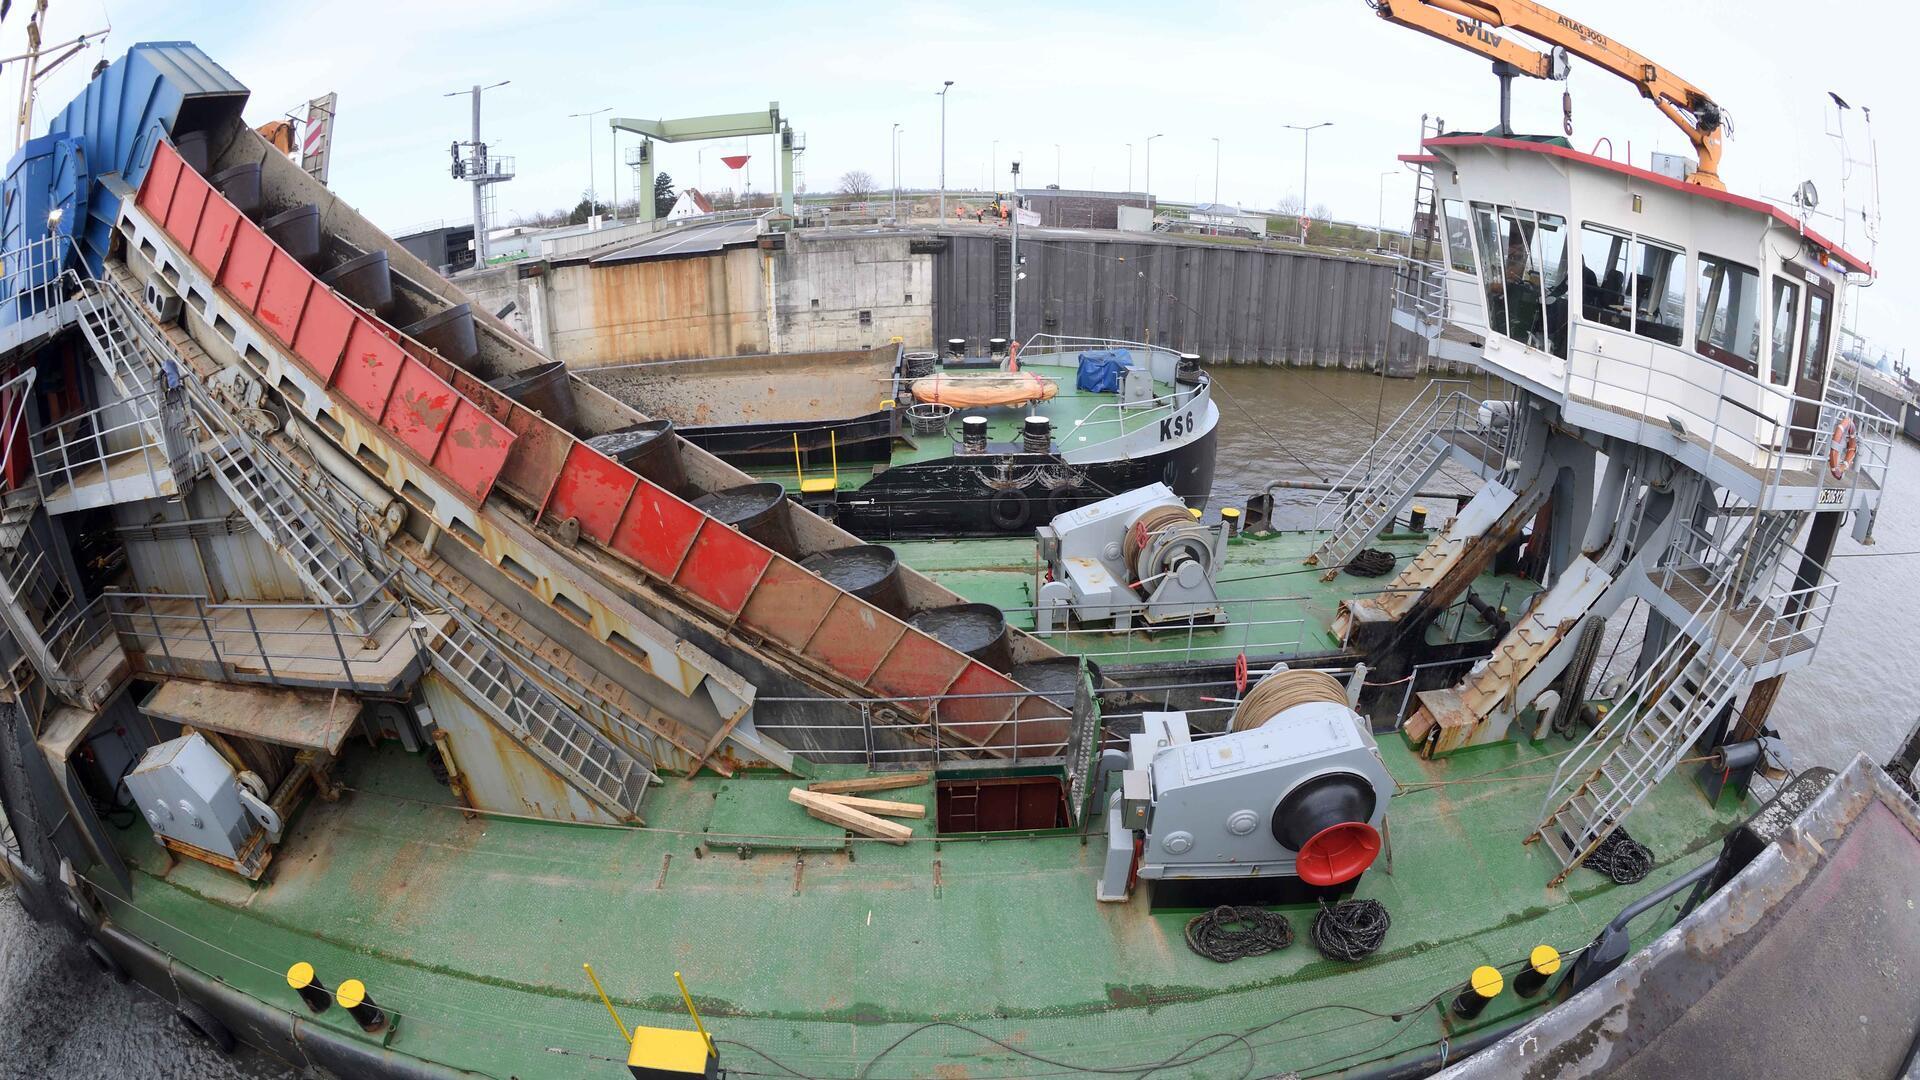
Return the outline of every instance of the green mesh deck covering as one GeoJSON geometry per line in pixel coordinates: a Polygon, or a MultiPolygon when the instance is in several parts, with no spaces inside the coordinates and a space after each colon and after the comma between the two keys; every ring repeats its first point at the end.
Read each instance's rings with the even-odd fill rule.
{"type": "MultiPolygon", "coordinates": [[[[298,813],[265,881],[256,887],[201,863],[169,860],[139,824],[115,836],[135,867],[131,901],[107,899],[111,919],[187,965],[354,1038],[365,1038],[340,1009],[310,1018],[285,985],[287,965],[308,960],[329,986],[356,977],[399,1021],[392,1050],[498,1077],[620,1076],[621,1041],[580,970],[591,961],[630,1024],[687,1026],[671,975],[683,971],[730,1069],[788,1076],[764,1054],[810,1076],[938,1076],[997,1077],[1062,1071],[1000,1049],[987,1036],[1081,1069],[1188,1057],[1157,1076],[1193,1078],[1323,1071],[1432,1045],[1444,1034],[1431,999],[1447,996],[1478,963],[1513,964],[1540,942],[1575,950],[1628,901],[1705,859],[1736,813],[1711,811],[1685,778],[1667,781],[1631,819],[1660,864],[1644,884],[1621,888],[1586,870],[1550,891],[1551,856],[1522,844],[1561,744],[1492,747],[1436,763],[1418,761],[1391,738],[1382,747],[1405,792],[1391,805],[1390,852],[1364,878],[1359,894],[1384,900],[1394,920],[1383,951],[1355,966],[1322,960],[1305,937],[1312,910],[1290,909],[1299,940],[1285,952],[1222,966],[1189,952],[1181,938],[1186,913],[1148,914],[1145,898],[1110,906],[1093,899],[1101,847],[1070,834],[984,841],[931,840],[932,820],[914,822],[915,840],[901,847],[855,840],[845,852],[779,850],[785,837],[809,845],[846,843],[784,798],[792,780],[770,774],[668,779],[648,796],[648,829],[579,827],[463,815],[420,760],[393,747],[351,747],[340,774],[350,790],[339,803],[312,802],[298,813]]],[[[931,802],[931,786],[888,792],[883,797],[931,802]]],[[[1521,1002],[1507,994],[1482,1019],[1496,1023],[1521,1002]]],[[[1641,920],[1648,935],[1669,921],[1665,913],[1641,920]]]]}

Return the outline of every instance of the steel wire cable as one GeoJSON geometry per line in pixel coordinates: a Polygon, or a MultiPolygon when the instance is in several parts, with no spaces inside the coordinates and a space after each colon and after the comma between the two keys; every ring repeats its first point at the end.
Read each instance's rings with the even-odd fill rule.
{"type": "Polygon", "coordinates": [[[1220,964],[1286,949],[1293,943],[1293,931],[1289,921],[1284,915],[1253,906],[1221,905],[1190,919],[1183,930],[1186,943],[1193,952],[1220,964]]]}

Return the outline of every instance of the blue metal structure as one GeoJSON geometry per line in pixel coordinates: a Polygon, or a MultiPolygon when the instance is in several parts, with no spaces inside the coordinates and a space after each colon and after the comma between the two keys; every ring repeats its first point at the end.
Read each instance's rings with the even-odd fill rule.
{"type": "MultiPolygon", "coordinates": [[[[9,161],[0,208],[0,238],[7,253],[17,253],[51,234],[74,238],[91,270],[98,274],[121,196],[102,179],[117,175],[130,191],[137,188],[149,164],[156,141],[180,128],[217,131],[243,108],[249,91],[190,42],[139,43],[91,80],[83,92],[49,120],[48,133],[25,144],[9,161]]],[[[1,321],[18,318],[20,305],[6,305],[1,321]]]]}

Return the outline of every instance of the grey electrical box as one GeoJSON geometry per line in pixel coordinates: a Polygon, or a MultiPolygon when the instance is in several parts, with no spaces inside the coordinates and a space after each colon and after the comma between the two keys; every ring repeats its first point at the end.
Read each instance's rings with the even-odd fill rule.
{"type": "Polygon", "coordinates": [[[150,747],[125,779],[132,797],[155,833],[235,861],[257,828],[242,802],[235,771],[204,737],[195,733],[150,747]]]}
{"type": "Polygon", "coordinates": [[[1144,830],[1149,827],[1152,802],[1151,781],[1150,773],[1144,769],[1128,769],[1122,772],[1121,799],[1122,823],[1127,829],[1144,830]]]}

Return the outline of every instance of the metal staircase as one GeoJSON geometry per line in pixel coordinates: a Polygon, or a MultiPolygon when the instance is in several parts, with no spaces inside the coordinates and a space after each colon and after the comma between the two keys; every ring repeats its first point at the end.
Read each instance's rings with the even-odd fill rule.
{"type": "MultiPolygon", "coordinates": [[[[489,640],[498,644],[501,657],[521,669],[519,674],[537,679],[560,702],[632,754],[648,773],[656,771],[661,758],[677,749],[696,761],[701,754],[695,738],[625,687],[588,669],[569,651],[469,583],[436,558],[422,554],[405,554],[395,561],[408,588],[435,601],[440,608],[457,614],[469,624],[486,627],[489,640]]],[[[709,762],[724,776],[732,771],[719,762],[709,762]]]]}
{"type": "Polygon", "coordinates": [[[1422,392],[1379,437],[1366,457],[1354,463],[1317,505],[1319,519],[1314,527],[1330,530],[1328,537],[1304,560],[1334,573],[1396,518],[1417,492],[1439,469],[1453,448],[1443,436],[1468,426],[1465,419],[1475,414],[1480,404],[1452,384],[1435,382],[1422,392]],[[1341,502],[1342,493],[1351,491],[1351,497],[1341,502]]]}
{"type": "Polygon", "coordinates": [[[391,600],[378,589],[379,578],[368,570],[363,552],[326,528],[279,470],[256,457],[258,445],[227,403],[216,398],[116,282],[95,278],[80,283],[81,328],[119,390],[131,401],[143,402],[144,416],[171,445],[191,445],[195,440],[180,438],[181,423],[169,417],[153,390],[156,377],[176,379],[179,392],[165,396],[185,403],[205,438],[198,445],[221,488],[268,544],[280,551],[311,594],[329,604],[347,604],[366,598],[368,605],[345,612],[359,632],[368,632],[396,610],[391,600]],[[162,376],[168,361],[174,366],[172,376],[162,376]]]}
{"type": "Polygon", "coordinates": [[[605,736],[507,659],[483,628],[456,610],[444,630],[425,625],[417,630],[436,670],[449,679],[469,701],[559,776],[619,820],[638,820],[641,801],[655,774],[635,756],[605,736]]]}
{"type": "MultiPolygon", "coordinates": [[[[1544,800],[1540,822],[1527,842],[1537,839],[1554,854],[1561,868],[1551,884],[1558,884],[1598,846],[1648,793],[1666,777],[1735,697],[1753,681],[1754,643],[1770,640],[1782,614],[1765,604],[1738,605],[1741,577],[1736,562],[1717,575],[1693,614],[1656,658],[1623,692],[1615,709],[1564,759],[1544,800]]],[[[1770,529],[1748,533],[1751,548],[1766,546],[1770,529]]]]}

